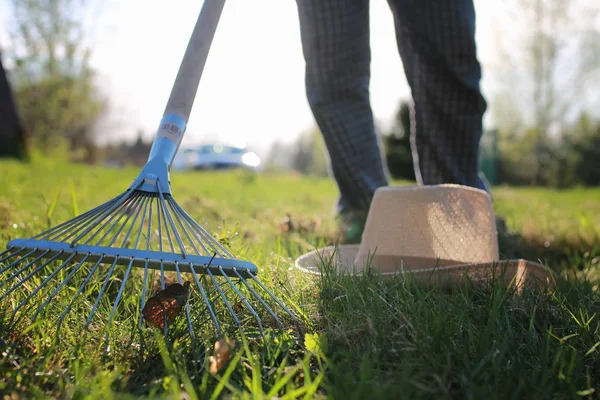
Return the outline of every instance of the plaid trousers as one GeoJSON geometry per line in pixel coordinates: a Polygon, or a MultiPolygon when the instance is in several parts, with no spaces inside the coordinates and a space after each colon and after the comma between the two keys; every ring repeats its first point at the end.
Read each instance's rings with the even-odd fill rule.
{"type": "MultiPolygon", "coordinates": [[[[476,55],[475,34],[475,12],[472,0],[388,0],[394,19],[397,45],[412,96],[411,109],[411,143],[413,163],[418,184],[427,185],[446,183],[454,183],[488,189],[478,174],[479,143],[482,132],[482,118],[487,106],[480,89],[481,69],[476,55]]],[[[331,168],[340,191],[338,211],[350,210],[367,211],[375,191],[379,187],[389,185],[390,179],[380,140],[375,128],[369,93],[371,57],[369,23],[369,0],[297,0],[303,53],[306,65],[305,78],[307,100],[324,139],[330,158],[331,168]]]]}

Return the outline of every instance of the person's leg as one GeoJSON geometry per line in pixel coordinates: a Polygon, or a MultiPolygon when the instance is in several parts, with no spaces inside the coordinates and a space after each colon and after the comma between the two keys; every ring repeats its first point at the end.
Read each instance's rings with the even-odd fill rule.
{"type": "Polygon", "coordinates": [[[475,34],[475,12],[472,0],[388,0],[395,19],[398,46],[413,98],[411,143],[416,176],[419,184],[429,185],[447,183],[461,184],[488,190],[478,173],[479,145],[482,129],[482,118],[487,106],[480,89],[481,69],[476,53],[475,34]]]}
{"type": "Polygon", "coordinates": [[[305,77],[307,99],[324,140],[330,157],[332,171],[340,191],[338,213],[367,212],[375,191],[379,187],[388,185],[388,174],[381,150],[381,145],[375,130],[369,94],[370,75],[369,0],[297,0],[303,52],[306,64],[305,77]]]}

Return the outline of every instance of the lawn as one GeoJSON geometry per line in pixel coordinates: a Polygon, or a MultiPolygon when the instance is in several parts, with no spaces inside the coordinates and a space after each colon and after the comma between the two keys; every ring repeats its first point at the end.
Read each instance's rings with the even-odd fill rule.
{"type": "MultiPolygon", "coordinates": [[[[255,319],[244,303],[234,302],[246,334],[234,329],[227,334],[237,341],[229,359],[216,374],[209,370],[214,341],[219,340],[206,313],[198,290],[193,291],[188,302],[196,339],[191,341],[185,316],[170,328],[166,341],[159,330],[139,325],[140,299],[144,285],[142,268],[133,268],[113,320],[110,315],[127,268],[119,267],[111,277],[88,330],[83,327],[110,265],[101,265],[96,281],[90,281],[58,332],[53,323],[70,302],[87,273],[78,274],[61,289],[33,324],[29,318],[36,308],[11,325],[11,309],[24,299],[17,291],[0,301],[0,393],[2,398],[232,398],[439,399],[509,399],[596,398],[600,385],[600,321],[596,279],[600,263],[600,189],[559,191],[498,187],[493,190],[496,213],[504,218],[509,231],[500,237],[502,255],[540,260],[561,274],[563,279],[555,292],[527,292],[519,296],[497,283],[468,290],[461,288],[448,292],[426,290],[408,282],[339,276],[330,272],[319,278],[303,275],[292,267],[294,258],[307,251],[332,242],[335,230],[333,213],[337,192],[332,180],[288,175],[259,175],[237,172],[173,173],[172,181],[175,200],[200,224],[239,258],[259,265],[261,281],[292,310],[300,322],[296,324],[270,301],[284,325],[283,333],[265,311],[257,309],[267,333],[262,337],[254,335],[255,319]]],[[[11,239],[29,237],[109,200],[125,190],[139,171],[135,168],[111,169],[55,164],[24,165],[0,161],[0,253],[11,239]]],[[[70,271],[61,271],[36,298],[44,300],[70,271]]],[[[149,277],[147,291],[160,289],[160,274],[149,277]]],[[[34,276],[25,287],[30,291],[45,278],[34,276]]],[[[14,283],[0,285],[0,297],[14,283]]],[[[225,295],[236,296],[231,289],[225,295]]]]}

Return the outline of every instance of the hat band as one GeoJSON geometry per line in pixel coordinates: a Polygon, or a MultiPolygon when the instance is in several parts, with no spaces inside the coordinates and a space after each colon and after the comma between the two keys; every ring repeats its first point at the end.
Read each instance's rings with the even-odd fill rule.
{"type": "MultiPolygon", "coordinates": [[[[394,273],[409,270],[429,269],[446,267],[458,265],[464,265],[476,262],[469,262],[436,258],[411,256],[389,255],[374,254],[376,255],[358,254],[355,260],[355,264],[362,267],[367,266],[378,270],[384,273],[394,273]]],[[[492,260],[479,262],[494,262],[492,260]]]]}

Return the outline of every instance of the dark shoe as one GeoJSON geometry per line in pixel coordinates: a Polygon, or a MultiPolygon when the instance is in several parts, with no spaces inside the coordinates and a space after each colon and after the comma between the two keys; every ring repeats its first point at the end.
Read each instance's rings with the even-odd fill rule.
{"type": "Polygon", "coordinates": [[[510,230],[507,225],[505,218],[501,216],[497,216],[496,219],[497,235],[499,248],[499,252],[502,259],[519,258],[520,236],[519,234],[510,230]]]}
{"type": "Polygon", "coordinates": [[[338,228],[339,244],[360,244],[362,235],[366,221],[367,213],[362,211],[342,211],[336,217],[336,221],[338,228]]]}

